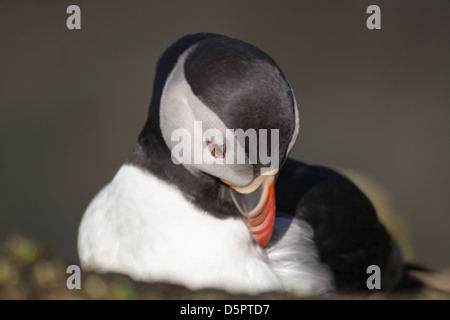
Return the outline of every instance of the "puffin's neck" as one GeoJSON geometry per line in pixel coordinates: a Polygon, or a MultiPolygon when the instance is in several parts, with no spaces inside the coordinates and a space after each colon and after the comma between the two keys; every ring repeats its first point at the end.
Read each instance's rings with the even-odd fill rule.
{"type": "Polygon", "coordinates": [[[222,183],[216,178],[201,172],[192,172],[188,170],[182,165],[177,165],[172,162],[170,151],[164,141],[156,121],[152,122],[150,117],[138,139],[138,143],[127,163],[137,166],[149,172],[158,178],[180,190],[186,198],[198,208],[205,211],[219,218],[240,217],[240,213],[234,204],[228,187],[222,183]]]}

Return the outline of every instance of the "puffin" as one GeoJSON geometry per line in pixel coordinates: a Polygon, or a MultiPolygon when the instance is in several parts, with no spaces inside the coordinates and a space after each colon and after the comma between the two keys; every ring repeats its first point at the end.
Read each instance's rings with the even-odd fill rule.
{"type": "Polygon", "coordinates": [[[148,116],[133,151],[112,179],[93,199],[83,215],[78,232],[78,251],[82,269],[125,274],[137,281],[175,283],[191,289],[214,288],[234,294],[258,294],[277,291],[292,292],[301,295],[323,295],[335,292],[368,291],[369,266],[379,267],[381,289],[391,290],[400,282],[404,272],[401,250],[379,220],[371,201],[348,178],[326,167],[306,164],[288,157],[299,134],[299,112],[292,87],[275,61],[263,51],[244,41],[214,33],[199,33],[183,36],[164,51],[157,64],[148,116]]]}

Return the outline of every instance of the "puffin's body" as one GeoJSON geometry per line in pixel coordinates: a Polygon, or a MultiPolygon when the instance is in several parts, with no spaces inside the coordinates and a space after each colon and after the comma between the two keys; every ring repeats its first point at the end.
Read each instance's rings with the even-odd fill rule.
{"type": "Polygon", "coordinates": [[[123,273],[142,281],[167,281],[184,285],[193,289],[212,287],[235,293],[255,294],[268,291],[290,290],[302,294],[323,294],[337,289],[350,290],[366,290],[367,268],[376,264],[382,271],[382,289],[393,288],[401,278],[403,268],[399,250],[379,222],[370,201],[347,179],[326,168],[307,165],[287,157],[297,137],[299,127],[297,106],[291,87],[276,63],[262,51],[242,41],[214,34],[202,33],[183,37],[165,51],[158,64],[148,119],[131,156],[108,185],[96,196],[86,211],[80,226],[78,244],[80,259],[84,269],[123,273]],[[188,155],[198,155],[199,149],[184,149],[179,158],[172,152],[180,145],[173,132],[196,133],[198,120],[205,129],[215,129],[224,134],[230,129],[255,130],[277,130],[278,143],[271,136],[267,154],[278,157],[268,167],[267,162],[251,161],[251,146],[233,135],[231,142],[202,136],[202,153],[216,162],[186,161],[188,155]],[[246,163],[225,162],[241,150],[245,155],[246,163]]]}

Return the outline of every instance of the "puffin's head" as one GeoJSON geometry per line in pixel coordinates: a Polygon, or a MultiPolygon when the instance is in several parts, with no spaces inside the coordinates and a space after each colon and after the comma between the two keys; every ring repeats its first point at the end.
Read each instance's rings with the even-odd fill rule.
{"type": "Polygon", "coordinates": [[[241,41],[223,36],[203,33],[184,37],[167,50],[160,61],[158,68],[166,71],[159,70],[161,86],[155,85],[155,90],[150,111],[150,118],[156,119],[162,137],[171,154],[171,159],[174,164],[183,166],[194,174],[200,172],[216,178],[218,183],[227,185],[235,205],[239,209],[255,239],[261,246],[265,246],[271,237],[275,215],[274,177],[294,144],[299,128],[296,103],[291,87],[278,66],[268,55],[251,45],[241,41]]]}

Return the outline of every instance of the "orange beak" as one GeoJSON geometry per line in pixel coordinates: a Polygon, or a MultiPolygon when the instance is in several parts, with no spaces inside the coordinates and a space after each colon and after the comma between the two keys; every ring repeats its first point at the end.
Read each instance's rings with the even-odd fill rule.
{"type": "Polygon", "coordinates": [[[275,203],[274,176],[271,175],[257,177],[252,183],[245,187],[237,187],[226,182],[231,188],[232,197],[235,204],[241,213],[248,228],[256,241],[261,247],[265,247],[271,239],[274,225],[276,208],[275,203]]]}

